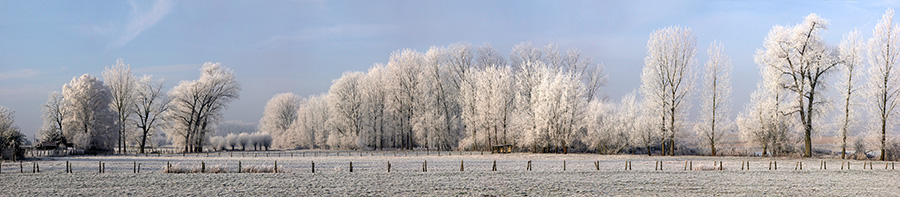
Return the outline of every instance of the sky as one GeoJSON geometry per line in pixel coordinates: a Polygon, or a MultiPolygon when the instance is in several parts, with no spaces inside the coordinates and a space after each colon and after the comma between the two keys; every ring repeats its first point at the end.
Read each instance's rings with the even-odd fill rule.
{"type": "Polygon", "coordinates": [[[711,42],[718,41],[722,43],[734,66],[733,81],[734,113],[743,109],[760,78],[753,56],[774,24],[788,26],[802,22],[804,16],[813,12],[830,21],[825,37],[828,44],[836,46],[844,34],[857,27],[868,40],[874,26],[886,9],[900,4],[889,1],[541,1],[401,1],[320,1],[316,0],[266,1],[199,0],[195,1],[34,1],[0,0],[0,104],[15,111],[16,124],[31,139],[41,127],[41,107],[50,92],[59,90],[74,77],[87,73],[99,77],[104,68],[115,64],[117,58],[123,58],[137,76],[149,75],[166,80],[165,86],[168,90],[180,81],[197,79],[203,62],[218,62],[234,70],[243,89],[239,100],[234,101],[224,113],[225,120],[255,124],[261,118],[265,102],[277,93],[291,92],[304,97],[327,92],[332,80],[349,71],[365,71],[375,63],[386,63],[391,52],[406,48],[424,51],[433,46],[442,46],[456,43],[489,44],[506,56],[517,43],[530,42],[540,47],[554,42],[561,50],[576,49],[606,67],[609,81],[602,94],[613,101],[638,88],[649,35],[654,30],[673,25],[690,27],[697,36],[697,68],[707,61],[706,50],[711,42]]]}

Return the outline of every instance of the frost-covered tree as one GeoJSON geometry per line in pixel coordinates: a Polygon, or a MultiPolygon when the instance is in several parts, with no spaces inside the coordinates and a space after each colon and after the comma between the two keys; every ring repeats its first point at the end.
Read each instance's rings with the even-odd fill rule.
{"type": "Polygon", "coordinates": [[[448,150],[452,147],[457,145],[462,133],[461,108],[459,94],[460,87],[469,85],[466,77],[467,73],[472,72],[474,65],[472,60],[474,52],[469,44],[458,44],[447,47],[432,47],[425,54],[423,66],[418,90],[421,92],[419,112],[414,123],[414,128],[418,142],[427,148],[437,148],[441,150],[448,150]]]}
{"type": "Polygon", "coordinates": [[[4,106],[0,106],[0,160],[16,160],[24,158],[24,150],[22,146],[25,142],[25,136],[21,133],[19,128],[14,125],[14,112],[4,106]]]}
{"type": "Polygon", "coordinates": [[[422,75],[422,70],[424,62],[424,54],[410,49],[406,49],[393,52],[389,61],[386,66],[386,70],[392,74],[388,75],[386,87],[389,93],[388,98],[388,114],[396,118],[392,127],[396,130],[391,137],[395,147],[407,149],[411,149],[417,145],[414,140],[413,123],[418,111],[417,107],[420,106],[419,91],[422,75]]]}
{"type": "Polygon", "coordinates": [[[249,147],[253,146],[253,141],[251,138],[250,134],[246,133],[239,133],[236,138],[238,143],[241,147],[242,152],[243,151],[248,150],[249,147]]]}
{"type": "Polygon", "coordinates": [[[525,138],[526,143],[532,144],[538,147],[543,147],[545,151],[555,149],[555,153],[561,150],[565,154],[570,144],[571,144],[577,130],[576,126],[582,123],[585,108],[580,106],[586,106],[587,99],[583,95],[582,84],[573,77],[562,72],[556,72],[550,71],[550,68],[544,67],[538,71],[542,77],[540,81],[533,87],[530,100],[531,100],[532,120],[534,125],[533,129],[526,131],[525,138]]]}
{"type": "Polygon", "coordinates": [[[851,129],[857,123],[855,110],[859,103],[857,100],[858,92],[859,71],[863,65],[863,51],[865,47],[858,30],[854,30],[845,35],[839,47],[839,51],[843,62],[844,62],[840,68],[841,74],[839,86],[843,103],[842,113],[839,117],[841,144],[841,158],[844,159],[847,149],[847,138],[851,129]]]}
{"type": "MultiPolygon", "coordinates": [[[[386,73],[384,64],[376,64],[367,72],[360,85],[360,93],[362,97],[365,125],[363,138],[367,141],[366,144],[373,149],[382,149],[387,145],[390,134],[388,123],[388,115],[386,114],[388,98],[388,93],[385,87],[386,83],[386,73]]],[[[311,130],[308,134],[314,134],[311,130]]],[[[311,121],[309,124],[316,124],[311,121]]],[[[312,139],[310,136],[305,139],[312,139]]]]}
{"type": "MultiPolygon", "coordinates": [[[[586,119],[587,132],[583,139],[590,149],[594,149],[601,154],[618,154],[631,145],[631,133],[635,131],[634,125],[639,114],[632,111],[625,111],[630,109],[626,108],[621,105],[604,101],[595,100],[590,102],[588,110],[588,115],[586,119]]],[[[633,101],[633,92],[628,96],[633,101]]]]}
{"type": "Polygon", "coordinates": [[[209,141],[210,145],[214,150],[218,151],[225,150],[225,149],[227,146],[227,140],[222,136],[212,136],[214,137],[210,137],[209,141]]]}
{"type": "Polygon", "coordinates": [[[166,116],[170,123],[171,128],[166,130],[171,141],[177,146],[182,146],[185,152],[201,152],[208,133],[213,125],[221,120],[221,114],[228,104],[239,97],[240,86],[236,79],[233,71],[216,63],[207,62],[202,66],[200,79],[193,81],[182,81],[169,92],[169,97],[172,99],[166,116]]]}
{"type": "Polygon", "coordinates": [[[685,102],[693,85],[694,77],[693,71],[696,66],[695,58],[697,38],[689,27],[671,26],[654,31],[651,35],[647,44],[648,54],[644,60],[645,64],[643,68],[641,89],[648,108],[656,112],[651,113],[658,115],[661,121],[659,127],[662,131],[664,155],[674,155],[675,145],[675,138],[686,122],[687,102],[685,102]]]}
{"type": "Polygon", "coordinates": [[[116,134],[115,132],[118,127],[116,119],[116,113],[110,109],[110,104],[112,96],[108,87],[104,85],[102,81],[88,74],[81,75],[83,76],[73,78],[71,82],[63,86],[62,93],[65,106],[65,115],[63,129],[63,135],[74,143],[76,148],[95,151],[112,151],[116,142],[116,134]]]}
{"type": "Polygon", "coordinates": [[[139,153],[145,153],[145,149],[154,135],[154,132],[158,131],[164,121],[163,116],[168,109],[170,100],[163,90],[164,79],[155,80],[150,76],[145,75],[137,80],[134,98],[133,107],[136,118],[133,122],[139,130],[137,134],[139,149],[139,153]]]}
{"type": "Polygon", "coordinates": [[[237,135],[233,133],[230,133],[225,136],[225,143],[229,148],[230,146],[230,150],[236,150],[236,148],[239,144],[240,142],[237,135]]]}
{"type": "Polygon", "coordinates": [[[826,103],[823,94],[828,74],[836,70],[840,62],[834,50],[827,47],[822,36],[827,29],[828,21],[815,14],[809,14],[801,24],[789,27],[774,26],[765,40],[763,49],[756,50],[755,60],[758,64],[771,67],[784,75],[780,81],[780,86],[791,93],[791,113],[796,113],[802,126],[804,144],[803,157],[812,157],[812,146],[811,135],[813,134],[815,118],[824,115],[823,109],[826,103]]]}
{"type": "Polygon", "coordinates": [[[360,94],[360,81],[365,75],[360,72],[347,72],[342,75],[342,77],[334,81],[327,96],[329,108],[332,115],[329,124],[334,129],[332,135],[329,135],[328,144],[333,147],[355,148],[362,147],[357,140],[363,125],[362,124],[363,119],[362,98],[360,94]]]}
{"type": "Polygon", "coordinates": [[[880,142],[881,154],[878,159],[885,160],[886,131],[889,130],[895,121],[893,117],[897,113],[896,108],[900,103],[900,70],[900,64],[900,26],[893,23],[893,19],[894,13],[893,9],[888,9],[877,24],[873,33],[873,37],[868,40],[868,60],[871,65],[869,72],[869,77],[867,91],[869,98],[873,104],[871,110],[875,116],[876,120],[873,130],[880,131],[880,142]]]}
{"type": "Polygon", "coordinates": [[[722,44],[717,42],[713,42],[708,50],[709,57],[703,75],[704,84],[702,88],[701,105],[701,119],[697,124],[695,129],[703,142],[710,146],[710,152],[712,156],[717,156],[717,150],[716,146],[730,126],[729,120],[731,103],[731,76],[732,68],[730,59],[724,52],[722,44]]]}
{"type": "Polygon", "coordinates": [[[507,144],[514,145],[519,140],[520,134],[512,129],[512,120],[515,105],[515,80],[514,75],[510,67],[501,65],[491,64],[495,66],[489,66],[482,69],[473,70],[468,73],[469,84],[462,86],[460,90],[460,96],[467,99],[461,99],[463,107],[473,109],[468,112],[463,114],[463,117],[472,129],[483,131],[481,136],[477,136],[467,135],[460,143],[460,147],[470,147],[478,141],[486,142],[482,144],[507,144]]]}
{"type": "Polygon", "coordinates": [[[285,149],[298,147],[299,141],[292,135],[286,132],[298,118],[298,112],[301,102],[301,98],[292,93],[281,93],[273,96],[267,103],[261,119],[259,123],[259,132],[266,133],[270,135],[274,140],[273,145],[276,147],[285,149]]]}
{"type": "Polygon", "coordinates": [[[298,136],[300,147],[309,148],[328,148],[327,140],[329,137],[330,129],[327,125],[329,120],[331,117],[331,111],[329,108],[325,95],[318,95],[316,96],[310,96],[306,101],[301,104],[298,110],[298,118],[289,130],[288,133],[298,136]]]}
{"type": "Polygon", "coordinates": [[[257,147],[258,145],[258,150],[264,150],[268,151],[271,146],[273,142],[273,139],[271,135],[266,133],[253,133],[255,134],[251,134],[251,138],[255,141],[254,143],[257,147]]]}
{"type": "Polygon", "coordinates": [[[660,112],[641,106],[646,106],[648,102],[646,99],[638,100],[636,92],[633,92],[625,95],[620,102],[617,114],[619,117],[618,121],[621,123],[617,126],[617,129],[627,131],[632,142],[630,142],[636,146],[645,148],[648,156],[652,156],[652,148],[653,144],[659,142],[663,134],[658,126],[661,125],[662,119],[658,118],[660,112]]]}
{"type": "Polygon", "coordinates": [[[42,141],[53,142],[57,143],[61,145],[68,143],[62,132],[66,112],[65,103],[63,96],[60,92],[54,91],[49,94],[48,99],[42,106],[42,112],[43,124],[39,134],[42,141]]]}
{"type": "Polygon", "coordinates": [[[784,104],[787,92],[780,85],[780,78],[784,76],[777,70],[771,67],[764,65],[760,65],[760,72],[762,79],[758,84],[757,90],[751,95],[751,99],[743,111],[737,118],[737,122],[742,139],[749,144],[754,144],[761,147],[763,157],[770,154],[779,155],[788,152],[790,148],[790,140],[789,131],[793,125],[788,121],[789,115],[786,111],[788,111],[788,106],[784,104]]]}
{"type": "Polygon", "coordinates": [[[118,153],[126,153],[127,147],[126,139],[128,139],[129,129],[128,125],[129,118],[134,112],[134,100],[136,89],[136,79],[131,70],[130,65],[126,65],[122,59],[117,59],[116,64],[110,67],[106,67],[102,74],[106,84],[109,88],[112,98],[110,103],[110,107],[116,114],[118,126],[117,131],[117,148],[118,153]]]}

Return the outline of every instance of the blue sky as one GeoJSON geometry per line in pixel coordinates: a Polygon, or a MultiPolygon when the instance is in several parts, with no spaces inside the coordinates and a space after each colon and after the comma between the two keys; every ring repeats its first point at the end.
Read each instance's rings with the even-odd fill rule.
{"type": "Polygon", "coordinates": [[[836,45],[844,34],[857,27],[868,39],[874,25],[887,8],[895,6],[898,2],[864,1],[492,1],[263,1],[66,1],[20,1],[0,0],[0,104],[16,111],[16,123],[30,139],[41,126],[40,109],[50,91],[57,91],[73,77],[88,73],[99,77],[104,67],[114,64],[117,57],[131,65],[137,75],[147,74],[167,79],[166,85],[169,89],[180,81],[197,79],[199,66],[208,61],[221,62],[224,66],[234,69],[243,88],[240,100],[235,101],[225,113],[225,119],[256,123],[260,117],[266,101],[275,93],[290,92],[305,96],[326,92],[332,80],[347,71],[366,71],[373,63],[386,62],[392,51],[408,48],[424,51],[431,46],[457,43],[490,44],[505,55],[516,43],[529,42],[542,46],[551,42],[558,44],[560,49],[575,48],[607,67],[609,82],[603,91],[613,101],[640,85],[639,75],[646,52],[646,41],[652,30],[671,25],[691,26],[698,37],[698,63],[706,63],[706,48],[715,40],[722,42],[734,65],[734,113],[742,109],[759,78],[753,55],[773,25],[795,25],[810,13],[816,13],[831,21],[826,38],[829,44],[836,45]]]}

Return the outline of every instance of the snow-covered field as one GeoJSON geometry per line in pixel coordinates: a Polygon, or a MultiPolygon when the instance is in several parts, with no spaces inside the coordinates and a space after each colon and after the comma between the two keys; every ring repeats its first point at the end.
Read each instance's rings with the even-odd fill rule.
{"type": "Polygon", "coordinates": [[[826,159],[828,170],[820,170],[821,159],[804,159],[804,170],[794,170],[798,159],[790,158],[696,157],[692,156],[662,157],[656,156],[572,154],[480,154],[476,152],[451,152],[441,152],[440,157],[433,152],[385,152],[292,151],[286,152],[257,152],[232,152],[186,155],[53,157],[37,160],[41,173],[31,173],[34,160],[22,162],[25,173],[19,173],[19,163],[3,163],[0,178],[0,195],[23,196],[73,195],[108,196],[135,195],[207,196],[234,195],[316,196],[323,195],[376,195],[381,196],[460,195],[469,196],[496,195],[500,196],[619,195],[652,195],[656,194],[688,196],[705,195],[814,195],[869,196],[894,195],[900,193],[900,185],[894,183],[900,176],[900,170],[884,170],[884,162],[874,162],[874,170],[862,169],[862,161],[852,161],[852,170],[840,170],[842,161],[826,159]],[[281,173],[225,173],[181,174],[161,173],[168,162],[177,167],[199,168],[203,161],[207,168],[220,167],[229,172],[236,171],[239,160],[242,166],[272,167],[277,160],[281,173]],[[685,161],[691,161],[695,169],[711,169],[714,161],[724,161],[724,171],[687,171],[683,169],[685,161]],[[769,161],[778,160],[778,171],[768,171],[769,161]],[[664,160],[664,171],[654,171],[656,160],[664,160]],[[66,174],[66,161],[73,163],[74,173],[66,174]],[[106,165],[105,174],[98,173],[98,164],[101,160],[106,165]],[[750,171],[741,170],[741,161],[750,161],[750,171]],[[633,171],[624,171],[625,161],[632,161],[633,171]],[[134,163],[141,163],[141,173],[134,174],[134,163]],[[528,160],[532,161],[532,171],[525,171],[528,160]],[[427,161],[427,172],[422,172],[423,161],[427,161]],[[494,159],[497,163],[497,171],[491,171],[494,159]],[[316,173],[311,172],[311,163],[315,161],[316,173]],[[387,172],[387,162],[391,162],[391,172],[387,172]],[[464,171],[460,172],[460,161],[464,163],[464,171]],[[353,173],[349,169],[349,163],[353,161],[353,173]],[[599,171],[594,165],[594,161],[599,161],[599,171]]]}

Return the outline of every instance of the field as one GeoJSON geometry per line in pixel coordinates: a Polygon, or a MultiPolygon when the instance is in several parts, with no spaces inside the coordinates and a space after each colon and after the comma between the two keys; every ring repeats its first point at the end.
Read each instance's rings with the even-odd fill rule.
{"type": "Polygon", "coordinates": [[[23,174],[18,163],[3,162],[0,177],[0,195],[21,196],[95,195],[108,196],[134,195],[197,196],[244,196],[253,195],[298,196],[356,196],[363,195],[386,196],[455,195],[470,196],[495,195],[499,196],[662,195],[690,196],[703,195],[797,195],[880,196],[900,193],[900,186],[893,181],[900,178],[900,170],[885,170],[885,162],[873,162],[873,169],[862,169],[863,161],[852,161],[852,170],[841,170],[841,161],[830,159],[803,159],[803,170],[796,170],[798,158],[698,157],[692,156],[662,157],[658,156],[571,154],[481,154],[477,152],[443,152],[396,152],[272,151],[268,152],[232,152],[172,155],[47,157],[21,162],[23,174]],[[220,168],[228,173],[163,173],[167,162],[180,169],[200,169],[202,161],[207,169],[220,168]],[[280,173],[236,173],[239,160],[243,168],[272,168],[277,160],[280,173]],[[723,170],[713,170],[714,161],[724,161],[723,170]],[[768,170],[769,161],[777,161],[778,170],[768,170]],[[663,171],[654,170],[656,161],[663,161],[663,171]],[[72,164],[74,173],[66,173],[66,161],[72,164]],[[743,161],[750,161],[750,170],[741,170],[743,161]],[[40,166],[40,173],[32,173],[34,162],[40,166]],[[625,170],[625,161],[631,161],[633,170],[625,170]],[[134,173],[136,162],[141,164],[141,173],[134,173]],[[105,163],[105,173],[99,173],[100,162],[105,163]],[[686,160],[695,170],[684,170],[686,160]],[[532,161],[532,171],[527,170],[527,162],[532,161]],[[826,161],[827,169],[821,169],[822,160],[826,161]],[[427,160],[427,172],[423,172],[423,164],[427,160]],[[387,162],[391,162],[391,172],[387,172],[387,162]],[[316,173],[310,172],[314,161],[316,173]],[[492,171],[495,159],[497,171],[492,171]],[[465,169],[460,171],[461,160],[465,169]],[[350,173],[350,162],[354,164],[350,173]]]}

